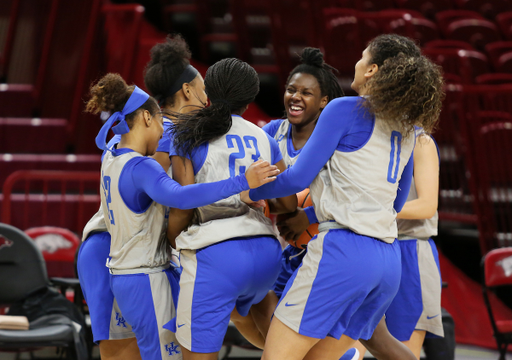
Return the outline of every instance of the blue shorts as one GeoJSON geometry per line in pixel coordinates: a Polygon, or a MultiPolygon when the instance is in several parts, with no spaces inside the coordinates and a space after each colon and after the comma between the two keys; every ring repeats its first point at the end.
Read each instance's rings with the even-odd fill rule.
{"type": "Polygon", "coordinates": [[[136,274],[110,275],[111,287],[126,320],[131,324],[137,339],[137,343],[143,360],[182,359],[182,354],[174,333],[162,327],[176,316],[175,305],[179,291],[179,270],[172,266],[170,268],[149,274],[142,273],[136,274]]]}
{"type": "Polygon", "coordinates": [[[277,238],[265,236],[246,238],[237,238],[215,244],[199,250],[181,250],[180,260],[183,270],[180,282],[180,293],[177,312],[177,321],[169,327],[177,326],[176,336],[180,344],[192,352],[205,353],[211,353],[220,351],[228,325],[231,313],[235,307],[242,316],[247,316],[251,306],[261,301],[272,287],[279,273],[282,250],[277,238]]]}
{"type": "Polygon", "coordinates": [[[319,234],[309,242],[307,253],[301,265],[294,273],[288,282],[275,312],[275,316],[288,327],[305,336],[321,339],[330,336],[338,339],[344,334],[353,339],[369,339],[398,290],[401,270],[400,248],[396,241],[392,245],[376,239],[357,234],[347,229],[334,229],[319,234]]]}
{"type": "Polygon", "coordinates": [[[281,269],[277,279],[274,285],[273,290],[279,299],[282,295],[282,294],[289,279],[290,279],[294,272],[300,265],[307,251],[306,249],[300,249],[290,245],[288,245],[284,250],[282,254],[281,265],[281,269]]]}
{"type": "Polygon", "coordinates": [[[90,315],[94,343],[104,340],[110,340],[131,338],[135,336],[130,325],[125,320],[119,308],[116,300],[110,288],[110,279],[109,270],[106,265],[107,258],[109,257],[111,236],[108,232],[98,232],[90,235],[81,245],[77,260],[77,267],[81,288],[88,306],[90,315]]]}
{"type": "Polygon", "coordinates": [[[442,286],[438,253],[433,240],[417,240],[402,240],[398,241],[401,248],[402,266],[402,276],[399,290],[388,309],[386,313],[386,324],[391,334],[400,341],[405,341],[409,340],[414,330],[426,330],[428,337],[444,335],[442,323],[441,306],[441,290],[442,286]]]}

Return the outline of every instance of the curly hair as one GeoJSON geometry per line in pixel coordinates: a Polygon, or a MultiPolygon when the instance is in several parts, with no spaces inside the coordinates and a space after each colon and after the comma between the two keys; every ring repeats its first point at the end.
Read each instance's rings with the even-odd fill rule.
{"type": "Polygon", "coordinates": [[[189,49],[188,45],[181,35],[175,34],[167,37],[165,42],[157,44],[151,49],[150,54],[151,58],[144,71],[144,82],[146,87],[153,97],[164,107],[173,107],[175,99],[175,94],[168,95],[169,88],[174,84],[183,72],[186,67],[190,64],[191,53],[189,49]]]}
{"type": "Polygon", "coordinates": [[[438,121],[444,97],[444,82],[441,67],[437,65],[421,54],[420,50],[412,40],[402,36],[391,34],[378,36],[369,43],[368,48],[371,57],[370,64],[375,64],[379,66],[378,71],[365,83],[365,94],[368,95],[363,103],[365,108],[388,123],[398,127],[401,132],[407,136],[414,130],[414,126],[421,126],[426,133],[431,133],[435,128],[438,121]]]}
{"type": "MultiPolygon", "coordinates": [[[[118,111],[122,111],[126,103],[130,97],[134,89],[134,86],[128,86],[122,77],[119,74],[109,73],[91,86],[90,91],[91,97],[87,102],[85,111],[93,114],[97,114],[101,112],[107,112],[111,114],[118,111]]],[[[130,129],[132,128],[135,116],[139,110],[148,110],[153,115],[159,111],[159,107],[154,98],[150,97],[144,104],[135,111],[126,116],[126,120],[130,129]]]]}
{"type": "Polygon", "coordinates": [[[300,58],[301,64],[297,65],[290,73],[286,82],[287,86],[293,76],[298,73],[304,73],[309,74],[315,77],[319,84],[322,96],[328,96],[328,102],[336,98],[344,96],[344,93],[335,74],[339,72],[336,69],[324,62],[324,56],[320,49],[308,47],[305,47],[300,58]]]}
{"type": "Polygon", "coordinates": [[[209,141],[217,138],[227,133],[232,125],[232,113],[238,111],[253,102],[259,91],[259,79],[255,70],[248,64],[238,59],[228,58],[217,62],[207,70],[205,78],[205,91],[212,104],[208,107],[186,113],[176,113],[177,121],[171,131],[174,141],[174,145],[178,153],[184,155],[191,155],[193,149],[209,141]]]}

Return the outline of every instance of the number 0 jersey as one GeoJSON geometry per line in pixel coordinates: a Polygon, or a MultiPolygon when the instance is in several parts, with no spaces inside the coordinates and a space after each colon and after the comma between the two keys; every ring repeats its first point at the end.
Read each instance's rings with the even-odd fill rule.
{"type": "MultiPolygon", "coordinates": [[[[202,183],[218,181],[241,174],[254,162],[258,160],[266,160],[273,164],[282,159],[277,143],[267,134],[262,129],[238,116],[233,115],[232,120],[232,125],[228,133],[198,148],[192,156],[196,183],[202,183]]],[[[192,225],[175,239],[177,250],[184,249],[196,250],[231,238],[263,235],[270,235],[275,236],[271,221],[265,217],[262,210],[251,207],[241,201],[238,194],[225,199],[196,209],[192,225]]],[[[171,144],[170,156],[178,154],[171,144]]]]}

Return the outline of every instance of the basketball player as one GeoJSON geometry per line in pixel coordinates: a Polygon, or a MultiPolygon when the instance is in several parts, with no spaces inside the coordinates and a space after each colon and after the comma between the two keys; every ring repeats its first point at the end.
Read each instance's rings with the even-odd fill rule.
{"type": "MultiPolygon", "coordinates": [[[[181,279],[176,323],[168,326],[177,326],[176,336],[183,350],[184,359],[217,359],[229,322],[230,314],[235,306],[240,314],[247,315],[252,304],[260,302],[274,283],[280,267],[281,246],[275,236],[271,222],[260,209],[254,209],[241,202],[237,195],[197,209],[191,227],[179,234],[188,224],[174,224],[177,228],[169,230],[178,235],[175,245],[180,252],[180,262],[183,268],[181,279]]],[[[285,166],[276,141],[257,126],[240,117],[259,92],[259,79],[254,69],[246,63],[236,59],[225,59],[216,63],[208,69],[205,79],[206,92],[211,102],[211,106],[197,111],[179,115],[178,120],[172,130],[174,137],[170,152],[174,175],[184,178],[190,183],[201,183],[229,178],[241,174],[256,160],[264,159],[284,170],[285,166]]],[[[297,198],[293,195],[278,201],[283,211],[290,212],[297,207],[297,198]]]]}
{"type": "Polygon", "coordinates": [[[170,252],[165,235],[167,206],[188,208],[201,206],[238,193],[251,187],[272,181],[269,177],[278,172],[266,162],[258,162],[249,168],[244,176],[234,177],[221,182],[181,187],[170,178],[156,161],[147,156],[155,153],[163,131],[163,120],[156,101],[137,87],[128,87],[119,75],[109,73],[90,89],[92,96],[87,105],[87,110],[91,112],[107,111],[112,113],[96,138],[97,146],[106,151],[105,139],[111,126],[119,120],[112,130],[117,134],[122,134],[118,145],[106,152],[102,164],[102,211],[106,214],[105,221],[112,238],[108,265],[111,273],[111,289],[126,321],[131,325],[136,337],[142,359],[163,359],[161,357],[182,358],[173,334],[161,327],[174,316],[174,299],[177,291],[177,270],[169,266],[170,252]]]}
{"type": "Polygon", "coordinates": [[[414,125],[421,126],[426,132],[431,131],[437,121],[441,106],[443,81],[438,67],[424,57],[409,57],[400,50],[408,46],[406,39],[395,35],[382,35],[371,41],[356,66],[353,87],[361,97],[335,99],[325,107],[311,136],[294,165],[280,175],[274,183],[250,192],[251,199],[271,198],[298,192],[311,184],[311,195],[320,224],[320,234],[309,243],[308,250],[301,265],[288,282],[275,313],[265,345],[263,359],[336,359],[359,339],[369,339],[397,292],[400,280],[401,264],[395,217],[405,203],[412,176],[412,152],[415,144],[414,125]]]}
{"type": "MultiPolygon", "coordinates": [[[[91,320],[94,343],[99,343],[100,355],[103,360],[140,359],[140,355],[136,343],[135,334],[131,331],[131,327],[124,318],[110,289],[108,268],[104,266],[110,252],[110,237],[105,222],[101,208],[86,225],[83,234],[83,242],[79,251],[77,262],[77,267],[81,285],[88,304],[91,320]]],[[[191,56],[188,46],[180,35],[167,38],[165,43],[155,45],[151,51],[151,59],[146,68],[145,75],[146,86],[154,97],[159,99],[164,111],[171,112],[185,112],[206,104],[207,99],[204,90],[204,82],[201,75],[190,66],[189,60],[191,56]]],[[[170,119],[164,117],[164,134],[153,157],[170,175],[169,142],[168,129],[171,123],[170,119]]],[[[120,141],[121,136],[117,135],[108,143],[108,149],[120,141]]]]}

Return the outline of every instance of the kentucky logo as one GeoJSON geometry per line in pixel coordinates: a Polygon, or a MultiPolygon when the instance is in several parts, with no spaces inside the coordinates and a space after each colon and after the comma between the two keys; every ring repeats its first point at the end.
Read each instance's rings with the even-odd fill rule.
{"type": "Polygon", "coordinates": [[[174,343],[175,342],[171,342],[171,343],[165,345],[165,349],[168,353],[169,356],[171,356],[174,354],[180,354],[180,352],[178,349],[179,345],[174,343]]]}
{"type": "Polygon", "coordinates": [[[11,247],[13,245],[13,241],[6,238],[0,235],[0,249],[2,249],[4,247],[11,247]]]}
{"type": "MultiPolygon", "coordinates": [[[[512,256],[505,258],[497,262],[496,264],[502,267],[504,271],[506,277],[508,277],[512,275],[512,256]]],[[[1,244],[0,246],[1,248],[1,244]]]]}
{"type": "Polygon", "coordinates": [[[281,142],[285,136],[285,135],[282,134],[278,137],[277,142],[281,142]]]}
{"type": "Polygon", "coordinates": [[[120,316],[120,313],[116,312],[116,317],[117,323],[116,325],[120,327],[123,326],[121,327],[127,328],[126,321],[124,318],[125,317],[120,316]]]}

